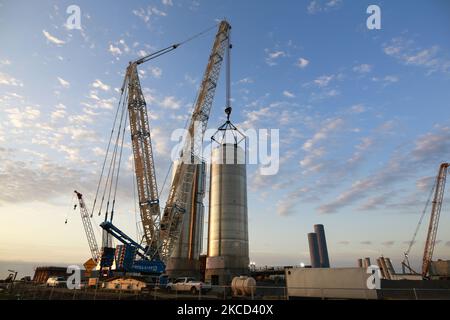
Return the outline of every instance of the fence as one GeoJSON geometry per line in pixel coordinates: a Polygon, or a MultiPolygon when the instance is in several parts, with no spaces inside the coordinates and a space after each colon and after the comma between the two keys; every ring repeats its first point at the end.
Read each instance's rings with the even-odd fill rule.
{"type": "Polygon", "coordinates": [[[397,288],[387,288],[375,290],[360,288],[310,288],[300,287],[296,288],[281,286],[256,286],[251,295],[243,297],[234,295],[230,286],[214,286],[206,292],[199,291],[194,294],[184,291],[168,291],[157,287],[147,288],[142,291],[112,290],[99,287],[88,288],[87,286],[78,290],[70,290],[66,288],[50,287],[28,283],[11,283],[0,292],[0,299],[31,300],[225,300],[234,299],[257,300],[278,300],[301,299],[363,299],[402,300],[450,300],[450,289],[397,288]]]}

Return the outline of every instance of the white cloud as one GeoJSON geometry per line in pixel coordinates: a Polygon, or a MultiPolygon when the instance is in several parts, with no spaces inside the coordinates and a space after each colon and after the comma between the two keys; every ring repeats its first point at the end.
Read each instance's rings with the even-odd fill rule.
{"type": "Polygon", "coordinates": [[[61,86],[65,88],[69,88],[70,87],[70,83],[62,78],[61,77],[57,77],[58,80],[61,86]]]}
{"type": "Polygon", "coordinates": [[[174,96],[168,96],[166,97],[158,104],[164,108],[173,109],[179,109],[181,105],[181,101],[176,99],[174,96]]]}
{"type": "Polygon", "coordinates": [[[2,59],[4,60],[0,60],[0,65],[11,65],[11,61],[7,59],[2,59]]]}
{"type": "Polygon", "coordinates": [[[395,58],[405,65],[419,66],[428,69],[427,75],[438,71],[446,73],[450,72],[450,60],[440,55],[441,50],[439,46],[435,45],[424,49],[417,45],[411,40],[407,40],[400,37],[392,39],[388,44],[384,44],[383,49],[385,54],[395,58]]]}
{"type": "Polygon", "coordinates": [[[326,1],[322,0],[312,0],[307,7],[307,12],[310,14],[314,14],[322,12],[327,12],[331,10],[336,9],[342,4],[342,0],[330,0],[326,1]]]}
{"type": "Polygon", "coordinates": [[[22,81],[18,80],[11,76],[5,73],[1,73],[0,71],[0,85],[18,86],[23,87],[23,85],[22,81]]]}
{"type": "Polygon", "coordinates": [[[271,52],[270,50],[266,49],[265,50],[265,51],[267,55],[265,59],[266,63],[270,66],[273,66],[277,64],[275,61],[280,58],[285,57],[288,55],[283,51],[280,50],[271,52]]]}
{"type": "Polygon", "coordinates": [[[353,69],[354,72],[360,73],[362,74],[366,73],[370,73],[372,70],[373,66],[368,64],[360,64],[362,65],[355,66],[353,69]]]}
{"type": "Polygon", "coordinates": [[[158,78],[160,78],[162,75],[162,69],[158,67],[150,67],[150,70],[153,76],[153,77],[158,78]]]}
{"type": "Polygon", "coordinates": [[[57,120],[65,117],[67,113],[66,112],[64,109],[57,109],[51,113],[51,121],[54,122],[57,120]]]}
{"type": "Polygon", "coordinates": [[[254,82],[253,79],[249,78],[251,77],[246,77],[242,79],[241,79],[236,83],[241,84],[250,84],[254,82]]]}
{"type": "Polygon", "coordinates": [[[398,76],[394,75],[388,75],[384,77],[383,78],[375,77],[372,78],[372,81],[377,82],[382,82],[385,86],[390,84],[398,82],[400,80],[398,76]]]}
{"type": "Polygon", "coordinates": [[[299,59],[296,64],[297,67],[302,68],[302,69],[307,67],[309,65],[310,61],[304,58],[299,58],[299,59]]]}
{"type": "Polygon", "coordinates": [[[150,15],[152,14],[147,14],[145,9],[141,8],[138,10],[132,10],[133,14],[140,18],[146,23],[150,20],[150,15]]]}
{"type": "Polygon", "coordinates": [[[167,6],[173,6],[173,4],[172,0],[162,0],[162,3],[167,6]]]}
{"type": "Polygon", "coordinates": [[[333,132],[334,131],[343,125],[344,121],[340,118],[336,118],[334,119],[327,120],[327,121],[324,125],[319,131],[315,133],[313,137],[307,140],[303,145],[303,150],[308,151],[312,151],[314,147],[318,142],[327,138],[329,133],[333,132]]]}
{"type": "Polygon", "coordinates": [[[287,90],[284,90],[283,93],[284,96],[288,98],[295,98],[295,95],[287,90]]]}
{"type": "Polygon", "coordinates": [[[109,51],[112,55],[117,56],[122,54],[122,52],[120,48],[115,46],[111,44],[109,46],[108,52],[109,51]]]}
{"type": "Polygon", "coordinates": [[[149,7],[149,9],[147,10],[149,10],[154,14],[160,16],[166,16],[168,15],[164,12],[160,10],[155,7],[149,7]]]}
{"type": "MultiPolygon", "coordinates": [[[[421,169],[433,166],[445,159],[450,151],[450,128],[446,127],[440,129],[436,132],[426,134],[417,138],[414,143],[411,150],[405,152],[403,149],[393,153],[387,164],[377,171],[364,178],[353,183],[351,187],[345,191],[340,193],[334,200],[322,205],[317,209],[321,213],[332,213],[337,212],[341,209],[362,200],[368,196],[372,197],[378,191],[385,193],[389,190],[391,193],[395,191],[394,186],[400,182],[405,182],[421,169]]],[[[396,209],[417,203],[417,195],[404,203],[398,203],[390,206],[396,209]]],[[[367,147],[371,145],[371,141],[363,141],[361,148],[367,147]]],[[[372,208],[371,201],[369,201],[360,208],[372,208]]]]}
{"type": "Polygon", "coordinates": [[[43,33],[47,40],[57,45],[61,45],[65,44],[65,41],[59,39],[52,35],[48,32],[45,30],[43,30],[43,33]]]}
{"type": "Polygon", "coordinates": [[[106,84],[104,84],[101,80],[97,79],[91,84],[92,87],[97,88],[98,88],[104,91],[108,91],[110,90],[110,86],[106,84]]]}
{"type": "Polygon", "coordinates": [[[31,127],[40,115],[40,111],[34,107],[28,106],[23,109],[15,108],[6,109],[5,111],[8,115],[10,122],[14,127],[18,128],[31,127]]]}
{"type": "Polygon", "coordinates": [[[324,87],[328,86],[329,83],[333,80],[335,76],[333,75],[323,75],[325,76],[321,76],[313,81],[314,83],[315,84],[320,87],[324,87]]]}
{"type": "MultiPolygon", "coordinates": [[[[148,6],[146,9],[142,8],[137,9],[139,10],[134,10],[131,12],[142,20],[147,24],[150,20],[150,17],[153,15],[164,17],[167,16],[167,13],[163,11],[156,8],[156,7],[148,6]]],[[[162,4],[166,5],[170,5],[173,3],[169,0],[170,1],[165,0],[168,2],[162,4]]]]}
{"type": "Polygon", "coordinates": [[[366,109],[364,105],[362,104],[359,104],[355,105],[350,108],[350,112],[353,113],[362,113],[366,111],[366,109]]]}

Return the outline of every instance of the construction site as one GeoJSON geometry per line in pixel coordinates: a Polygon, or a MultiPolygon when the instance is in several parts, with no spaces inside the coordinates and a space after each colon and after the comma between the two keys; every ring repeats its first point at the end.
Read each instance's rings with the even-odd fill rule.
{"type": "Polygon", "coordinates": [[[213,28],[216,32],[191,114],[186,123],[186,135],[162,187],[157,184],[157,176],[163,177],[167,172],[156,172],[151,105],[147,103],[140,79],[140,68],[159,57],[167,55],[211,30],[210,28],[189,38],[129,62],[125,70],[114,118],[101,167],[95,194],[89,194],[90,204],[85,200],[86,190],[74,189],[72,209],[82,221],[83,229],[78,233],[86,244],[86,257],[79,278],[71,277],[76,271],[56,266],[38,266],[32,276],[16,280],[17,273],[12,270],[10,276],[0,283],[0,297],[7,299],[46,300],[132,300],[190,299],[195,300],[262,299],[291,300],[295,299],[416,300],[441,299],[450,300],[450,257],[438,257],[434,255],[442,206],[448,196],[445,189],[450,163],[436,163],[437,174],[417,227],[401,262],[402,270],[395,270],[392,257],[354,257],[354,267],[333,267],[333,253],[328,250],[325,226],[319,223],[313,226],[313,232],[306,234],[286,234],[286,237],[304,237],[309,243],[309,262],[298,266],[289,265],[257,267],[250,262],[248,203],[247,190],[248,138],[233,120],[234,102],[232,95],[231,28],[229,21],[223,20],[213,28]],[[124,164],[123,148],[127,143],[131,144],[134,179],[141,233],[137,238],[126,233],[115,221],[117,203],[121,201],[118,189],[124,164]],[[426,225],[426,240],[423,253],[421,270],[416,270],[408,259],[419,233],[425,234],[420,225],[426,225]],[[216,106],[214,102],[217,86],[223,86],[226,96],[224,106],[216,106]],[[208,122],[212,112],[224,114],[226,121],[215,127],[208,122]],[[101,238],[96,234],[93,216],[101,218],[101,238]],[[161,190],[167,186],[168,196],[166,200],[161,199],[161,190]],[[205,141],[212,145],[205,156],[204,145],[205,141]],[[216,133],[210,137],[204,134],[212,127],[216,133]],[[225,83],[219,82],[220,74],[224,75],[225,83]],[[207,210],[204,203],[207,194],[209,198],[207,210]],[[202,246],[205,237],[207,247],[202,246]]]}

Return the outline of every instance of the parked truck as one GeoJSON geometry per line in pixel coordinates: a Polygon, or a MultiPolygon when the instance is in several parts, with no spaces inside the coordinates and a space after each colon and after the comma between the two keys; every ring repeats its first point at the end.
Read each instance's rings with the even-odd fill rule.
{"type": "Polygon", "coordinates": [[[200,281],[196,281],[194,278],[188,277],[180,277],[175,280],[168,283],[166,287],[169,292],[177,291],[178,292],[190,292],[195,295],[199,293],[200,292],[204,293],[210,290],[212,285],[204,283],[200,281]]]}

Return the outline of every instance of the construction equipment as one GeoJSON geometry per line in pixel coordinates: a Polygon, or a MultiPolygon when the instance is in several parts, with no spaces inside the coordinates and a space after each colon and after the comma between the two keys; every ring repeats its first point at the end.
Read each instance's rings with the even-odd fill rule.
{"type": "Polygon", "coordinates": [[[78,198],[81,217],[90,249],[93,261],[97,262],[100,256],[98,247],[94,232],[90,218],[90,216],[85,204],[82,194],[78,192],[75,190],[74,192],[78,198]]]}
{"type": "Polygon", "coordinates": [[[188,128],[188,135],[180,155],[180,163],[177,167],[175,173],[169,193],[164,212],[162,216],[159,230],[158,253],[164,261],[168,260],[178,240],[183,220],[183,215],[186,210],[186,204],[189,197],[194,177],[195,164],[201,163],[203,138],[206,130],[223,60],[224,60],[225,50],[229,51],[231,49],[230,40],[230,33],[231,27],[227,21],[221,21],[219,28],[203,78],[188,128]]]}
{"type": "MultiPolygon", "coordinates": [[[[152,146],[146,103],[139,79],[138,66],[146,62],[177,49],[181,45],[192,40],[210,29],[204,31],[184,41],[153,53],[129,63],[121,90],[121,95],[103,165],[91,215],[94,213],[111,145],[114,148],[111,155],[98,214],[101,215],[104,202],[106,201],[105,219],[101,226],[109,236],[113,236],[128,248],[135,249],[137,254],[141,259],[136,261],[149,261],[155,265],[167,262],[178,240],[183,221],[183,216],[187,208],[187,201],[190,195],[194,178],[195,163],[201,163],[203,138],[206,130],[225,50],[231,48],[229,37],[231,27],[227,21],[221,21],[203,78],[188,128],[188,135],[180,156],[180,163],[176,169],[163,215],[161,213],[152,146]],[[134,164],[134,171],[137,184],[139,209],[143,228],[143,240],[147,246],[142,246],[133,240],[111,223],[113,219],[125,130],[127,126],[127,118],[129,118],[134,164]],[[114,141],[113,136],[119,113],[120,117],[117,134],[114,141]]],[[[108,247],[107,243],[104,239],[102,247],[108,247]]],[[[111,264],[105,260],[105,266],[111,264]]],[[[106,254],[110,257],[111,253],[106,254]]]]}
{"type": "Polygon", "coordinates": [[[448,169],[450,165],[449,163],[442,163],[440,166],[436,181],[432,189],[424,210],[423,211],[417,227],[416,228],[413,238],[410,243],[408,248],[404,255],[404,259],[402,264],[404,274],[407,268],[413,274],[422,274],[421,275],[423,279],[429,279],[429,272],[435,246],[436,242],[436,238],[441,210],[442,206],[448,169]],[[428,206],[431,200],[433,194],[432,206],[427,236],[422,261],[422,268],[421,273],[414,271],[411,267],[409,261],[409,256],[411,249],[414,244],[420,226],[422,222],[428,206]]]}

